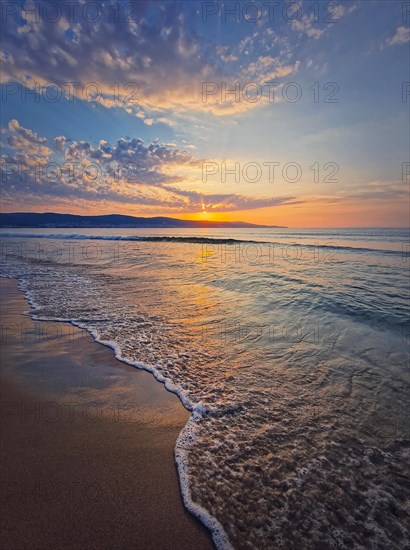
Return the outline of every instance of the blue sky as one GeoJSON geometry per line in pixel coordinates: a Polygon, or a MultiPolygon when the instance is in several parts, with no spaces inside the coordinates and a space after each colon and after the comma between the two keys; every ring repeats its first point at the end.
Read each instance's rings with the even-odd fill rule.
{"type": "Polygon", "coordinates": [[[409,162],[409,96],[402,97],[403,89],[410,80],[410,2],[393,1],[283,2],[100,2],[98,11],[88,0],[59,4],[46,1],[2,2],[2,201],[4,209],[88,213],[116,212],[139,215],[166,215],[204,219],[230,219],[295,226],[408,226],[408,182],[402,175],[403,163],[409,162]],[[223,176],[224,167],[238,172],[223,176]],[[274,164],[274,180],[267,166],[274,164]],[[237,87],[239,94],[228,93],[237,87]]]}

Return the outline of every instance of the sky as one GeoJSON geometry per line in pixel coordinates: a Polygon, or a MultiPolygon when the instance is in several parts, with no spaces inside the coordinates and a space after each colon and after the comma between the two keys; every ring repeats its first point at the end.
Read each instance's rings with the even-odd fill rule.
{"type": "Polygon", "coordinates": [[[1,160],[2,210],[94,214],[116,213],[140,216],[168,216],[187,219],[235,221],[295,227],[404,227],[409,225],[410,141],[410,2],[358,0],[284,2],[280,0],[253,2],[173,1],[127,2],[77,0],[51,1],[2,1],[1,6],[2,115],[1,120],[1,160]]]}

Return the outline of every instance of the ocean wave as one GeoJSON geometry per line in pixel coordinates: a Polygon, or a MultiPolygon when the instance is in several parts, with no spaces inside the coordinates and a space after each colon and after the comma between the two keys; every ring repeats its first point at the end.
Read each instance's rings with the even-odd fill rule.
{"type": "Polygon", "coordinates": [[[312,249],[318,248],[333,251],[343,251],[355,253],[368,254],[370,253],[397,256],[408,257],[409,254],[403,251],[405,250],[347,246],[327,243],[325,244],[320,243],[310,244],[294,242],[273,241],[249,239],[206,237],[182,236],[155,236],[133,235],[89,235],[77,233],[68,234],[64,233],[54,233],[46,234],[1,232],[0,238],[42,239],[65,240],[86,240],[109,241],[134,242],[155,242],[174,243],[228,245],[242,244],[261,245],[296,248],[298,247],[312,249]]]}

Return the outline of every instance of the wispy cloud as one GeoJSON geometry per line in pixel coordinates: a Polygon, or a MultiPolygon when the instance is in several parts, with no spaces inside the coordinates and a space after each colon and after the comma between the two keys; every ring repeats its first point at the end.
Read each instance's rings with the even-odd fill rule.
{"type": "Polygon", "coordinates": [[[392,46],[405,44],[410,41],[410,27],[400,26],[399,26],[396,31],[394,35],[386,41],[387,45],[392,46]]]}

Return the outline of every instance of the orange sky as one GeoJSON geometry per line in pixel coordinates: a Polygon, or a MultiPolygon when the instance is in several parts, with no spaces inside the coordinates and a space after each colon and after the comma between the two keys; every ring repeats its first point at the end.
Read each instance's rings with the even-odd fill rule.
{"type": "Polygon", "coordinates": [[[244,211],[210,213],[204,212],[192,214],[158,213],[153,210],[149,212],[144,212],[134,207],[126,208],[119,212],[116,204],[98,203],[94,207],[77,205],[74,209],[72,203],[35,207],[29,205],[17,207],[9,204],[3,211],[28,211],[69,213],[83,215],[97,215],[113,213],[119,213],[136,216],[153,217],[158,215],[181,219],[220,221],[241,221],[255,224],[284,226],[292,228],[373,227],[405,227],[409,225],[397,223],[397,220],[409,220],[409,207],[407,202],[387,204],[381,201],[370,203],[341,202],[330,204],[316,202],[312,200],[301,204],[288,205],[244,211]]]}

